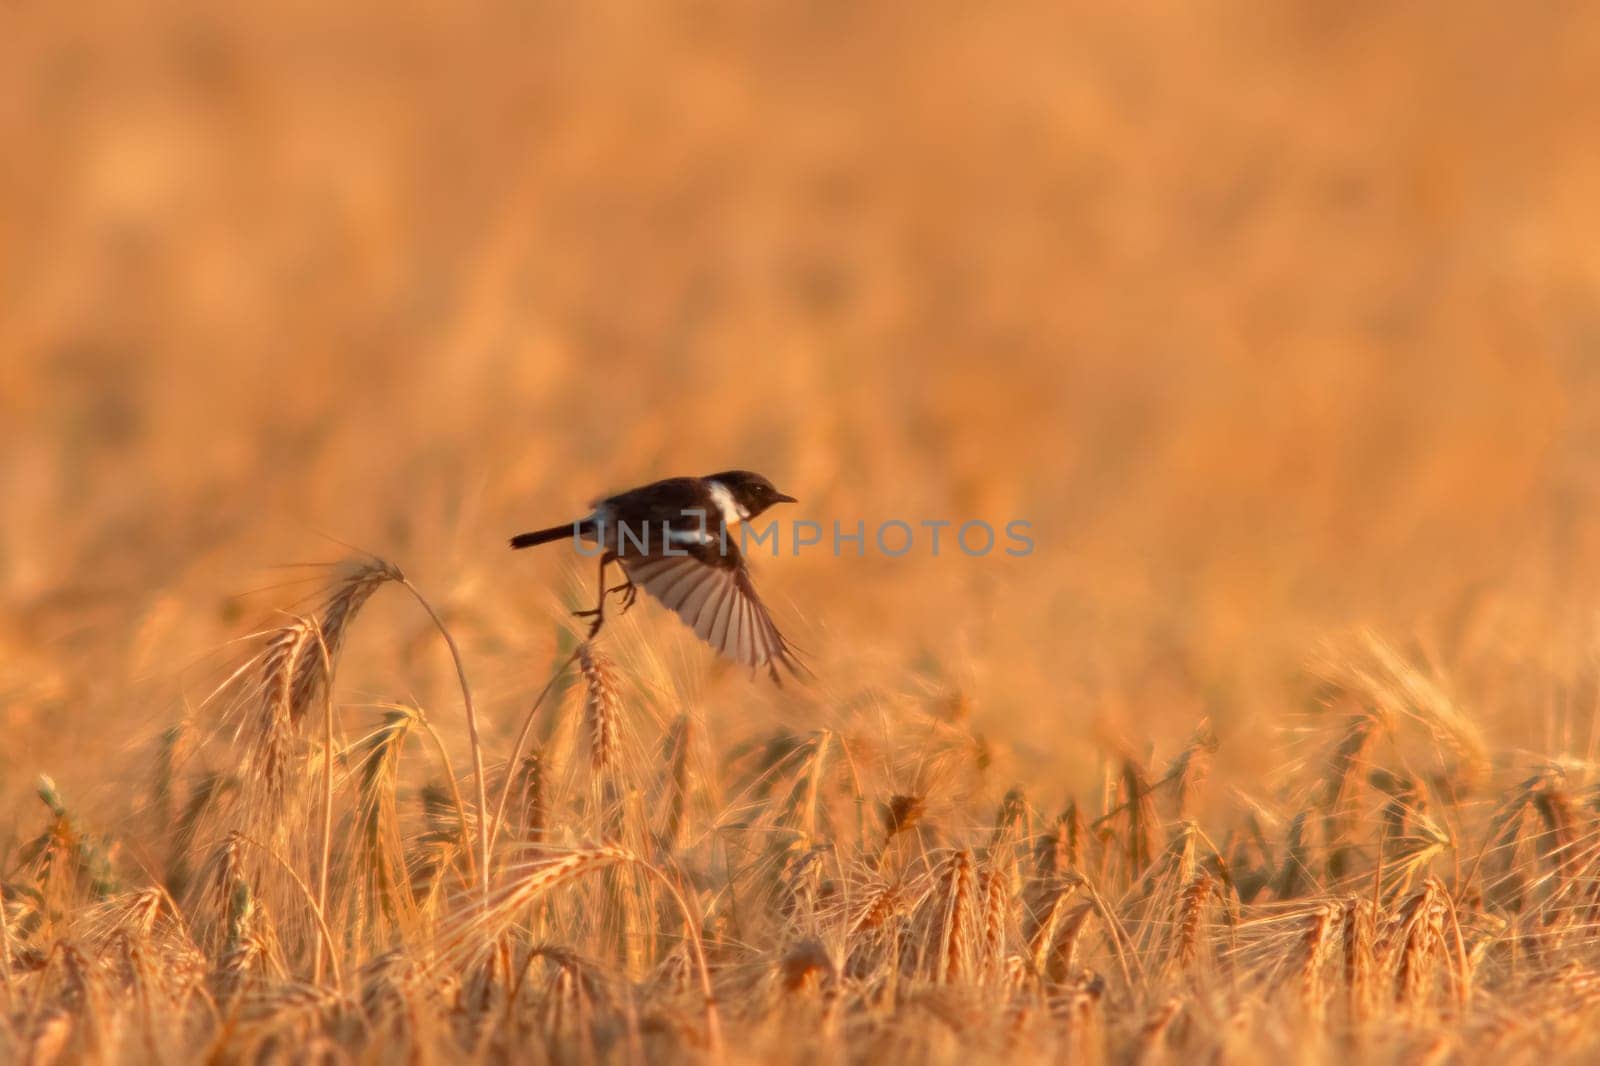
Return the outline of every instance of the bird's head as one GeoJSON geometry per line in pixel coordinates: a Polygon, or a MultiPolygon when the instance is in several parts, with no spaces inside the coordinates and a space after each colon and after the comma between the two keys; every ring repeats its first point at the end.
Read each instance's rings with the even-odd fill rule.
{"type": "Polygon", "coordinates": [[[726,488],[738,506],[750,517],[758,515],[777,503],[796,502],[795,498],[781,492],[763,475],[749,471],[731,470],[707,476],[706,480],[718,482],[726,488]]]}

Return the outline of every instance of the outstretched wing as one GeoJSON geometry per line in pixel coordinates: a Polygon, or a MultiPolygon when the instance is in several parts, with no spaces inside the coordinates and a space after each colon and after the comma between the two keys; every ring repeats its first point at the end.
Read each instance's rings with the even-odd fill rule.
{"type": "Polygon", "coordinates": [[[684,545],[685,554],[653,554],[645,556],[623,556],[620,560],[630,579],[676,613],[706,642],[730,660],[754,668],[766,666],[774,682],[781,684],[778,666],[799,677],[803,670],[792,647],[780,633],[755,590],[739,549],[730,539],[725,546],[713,539],[710,543],[684,545]]]}

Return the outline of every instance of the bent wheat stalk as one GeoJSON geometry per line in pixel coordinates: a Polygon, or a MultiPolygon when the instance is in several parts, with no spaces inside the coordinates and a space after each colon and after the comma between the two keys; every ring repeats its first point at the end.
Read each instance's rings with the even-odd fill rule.
{"type": "Polygon", "coordinates": [[[487,850],[492,847],[504,820],[506,806],[516,775],[509,770],[517,766],[525,750],[537,712],[557,682],[579,657],[583,650],[583,645],[579,644],[552,674],[541,690],[528,711],[507,763],[508,771],[493,818],[485,831],[487,836],[487,850]]]}
{"type": "Polygon", "coordinates": [[[455,808],[460,829],[461,846],[467,857],[470,874],[475,880],[477,863],[468,844],[471,830],[470,820],[450,763],[449,755],[442,739],[422,708],[408,708],[415,714],[416,720],[427,736],[438,754],[441,768],[452,803],[455,808]]]}
{"type": "MultiPolygon", "coordinates": [[[[329,648],[320,628],[315,631],[317,647],[327,681],[322,687],[324,710],[324,779],[320,858],[316,903],[319,923],[327,907],[328,886],[332,844],[333,822],[334,769],[333,730],[334,712],[332,694],[332,668],[329,648]]],[[[319,939],[314,956],[314,983],[320,984],[322,977],[323,942],[319,939]]],[[[327,946],[328,953],[337,969],[336,950],[330,940],[327,946]]]]}
{"type": "Polygon", "coordinates": [[[338,957],[337,949],[330,929],[326,922],[324,909],[305,882],[286,860],[269,847],[238,830],[229,833],[230,838],[251,845],[271,859],[285,872],[300,891],[306,901],[318,928],[320,936],[319,945],[325,946],[336,986],[343,988],[343,976],[338,957]]]}
{"type": "Polygon", "coordinates": [[[475,780],[480,825],[478,835],[478,869],[479,885],[484,904],[488,904],[490,890],[488,805],[481,741],[472,693],[458,645],[441,618],[432,606],[411,581],[396,570],[395,580],[411,594],[428,615],[446,644],[454,665],[463,700],[475,780]]]}

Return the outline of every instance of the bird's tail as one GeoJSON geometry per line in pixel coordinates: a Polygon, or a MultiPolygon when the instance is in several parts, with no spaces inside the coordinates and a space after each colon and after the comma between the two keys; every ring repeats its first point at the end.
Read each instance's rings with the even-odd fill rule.
{"type": "Polygon", "coordinates": [[[511,538],[509,542],[512,549],[521,549],[556,541],[565,537],[581,535],[591,529],[588,521],[576,524],[569,523],[529,532],[519,534],[511,538]]]}

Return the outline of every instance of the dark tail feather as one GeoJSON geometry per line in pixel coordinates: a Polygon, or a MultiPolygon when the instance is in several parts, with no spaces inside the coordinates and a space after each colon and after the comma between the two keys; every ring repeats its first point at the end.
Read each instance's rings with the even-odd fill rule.
{"type": "Polygon", "coordinates": [[[511,538],[509,542],[512,549],[521,549],[539,545],[582,534],[589,529],[589,522],[575,524],[569,523],[535,531],[522,533],[511,538]]]}

